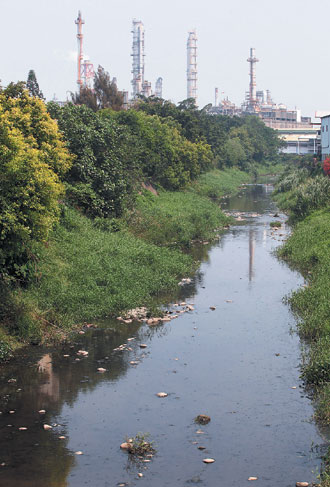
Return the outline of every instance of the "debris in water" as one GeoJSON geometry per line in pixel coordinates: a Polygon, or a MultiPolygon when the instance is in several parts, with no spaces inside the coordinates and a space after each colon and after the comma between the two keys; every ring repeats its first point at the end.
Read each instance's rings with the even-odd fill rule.
{"type": "Polygon", "coordinates": [[[291,389],[298,389],[296,388],[298,387],[295,386],[291,387],[291,389]]]}
{"type": "Polygon", "coordinates": [[[144,476],[143,475],[142,473],[138,473],[138,477],[140,478],[144,476]]]}
{"type": "Polygon", "coordinates": [[[231,303],[234,301],[232,300],[225,300],[226,303],[231,303]]]}
{"type": "Polygon", "coordinates": [[[103,368],[99,368],[96,370],[100,373],[103,373],[107,371],[107,369],[103,368]]]}
{"type": "Polygon", "coordinates": [[[215,462],[215,460],[211,458],[205,458],[207,459],[203,459],[203,462],[207,464],[210,464],[215,462]]]}
{"type": "Polygon", "coordinates": [[[204,431],[200,430],[198,430],[197,429],[196,434],[204,434],[204,431]]]}
{"type": "Polygon", "coordinates": [[[208,424],[211,420],[210,416],[204,415],[205,414],[200,414],[195,418],[195,422],[200,424],[204,425],[208,424]]]}
{"type": "Polygon", "coordinates": [[[52,428],[52,426],[47,424],[44,424],[43,427],[44,430],[51,430],[52,428]]]}
{"type": "Polygon", "coordinates": [[[13,410],[9,411],[9,414],[14,414],[15,412],[16,411],[13,410]]]}
{"type": "Polygon", "coordinates": [[[84,356],[88,356],[89,352],[84,350],[78,350],[77,355],[84,356]]]}
{"type": "Polygon", "coordinates": [[[276,357],[280,356],[280,353],[276,353],[275,356],[278,356],[276,357]]]}
{"type": "Polygon", "coordinates": [[[60,439],[66,439],[66,437],[62,435],[62,436],[57,437],[60,439]]]}
{"type": "Polygon", "coordinates": [[[62,356],[65,358],[67,358],[71,356],[67,354],[66,354],[62,356]]]}
{"type": "Polygon", "coordinates": [[[214,306],[210,306],[210,310],[216,310],[216,307],[214,306]]]}
{"type": "Polygon", "coordinates": [[[248,481],[255,481],[259,479],[256,477],[250,477],[249,476],[248,481]]]}
{"type": "Polygon", "coordinates": [[[19,427],[19,431],[25,431],[29,428],[26,427],[19,427]]]}
{"type": "Polygon", "coordinates": [[[37,412],[40,414],[45,414],[46,412],[46,410],[42,409],[37,412]]]}
{"type": "Polygon", "coordinates": [[[164,392],[160,392],[156,394],[158,397],[163,398],[168,396],[168,394],[164,392]]]}
{"type": "Polygon", "coordinates": [[[76,451],[75,454],[78,455],[83,455],[83,452],[81,451],[76,451]]]}
{"type": "Polygon", "coordinates": [[[147,345],[145,344],[140,344],[140,346],[139,344],[140,348],[144,349],[142,348],[147,348],[147,345]]]}
{"type": "Polygon", "coordinates": [[[309,483],[307,482],[297,482],[296,485],[296,487],[308,487],[309,485],[309,483]]]}
{"type": "Polygon", "coordinates": [[[198,446],[198,449],[200,450],[204,450],[207,448],[203,446],[198,446]]]}

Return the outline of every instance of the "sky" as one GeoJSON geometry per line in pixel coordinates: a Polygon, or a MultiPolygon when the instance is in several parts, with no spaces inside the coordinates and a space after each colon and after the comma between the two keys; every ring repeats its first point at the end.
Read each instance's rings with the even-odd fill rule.
{"type": "Polygon", "coordinates": [[[214,90],[217,86],[222,97],[227,97],[238,105],[243,101],[249,84],[249,66],[247,62],[250,47],[256,48],[257,64],[257,90],[271,90],[273,101],[287,105],[289,109],[299,108],[304,116],[313,116],[316,110],[330,110],[330,53],[329,32],[330,0],[319,0],[315,3],[308,0],[148,0],[0,0],[0,82],[4,87],[11,81],[26,80],[30,69],[35,70],[40,87],[47,99],[65,100],[76,89],[77,69],[76,65],[77,45],[75,20],[80,9],[84,20],[84,53],[89,56],[96,69],[99,64],[117,80],[119,89],[131,91],[132,18],[143,21],[145,28],[145,78],[154,85],[158,77],[163,77],[163,97],[177,103],[186,98],[186,45],[189,31],[196,28],[198,39],[198,104],[200,108],[214,101],[214,90]]]}

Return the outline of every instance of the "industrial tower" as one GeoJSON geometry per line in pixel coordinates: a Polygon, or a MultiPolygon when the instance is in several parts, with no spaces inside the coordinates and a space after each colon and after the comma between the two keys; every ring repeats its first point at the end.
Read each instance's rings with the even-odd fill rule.
{"type": "Polygon", "coordinates": [[[256,111],[257,104],[256,87],[256,63],[260,61],[255,57],[255,48],[250,48],[250,56],[247,60],[250,64],[250,84],[249,89],[248,110],[251,111],[256,111]]]}
{"type": "Polygon", "coordinates": [[[155,96],[159,98],[162,98],[163,84],[163,78],[161,77],[159,77],[156,82],[155,87],[155,96]]]}
{"type": "Polygon", "coordinates": [[[83,40],[82,25],[85,23],[81,16],[81,12],[79,10],[77,20],[74,22],[77,26],[78,53],[77,63],[78,73],[77,82],[79,90],[80,90],[82,86],[91,88],[91,84],[94,77],[94,69],[93,65],[88,58],[84,58],[83,51],[83,40]]]}
{"type": "Polygon", "coordinates": [[[189,32],[189,35],[187,45],[187,98],[193,98],[197,105],[197,38],[196,31],[194,30],[189,32]]]}
{"type": "Polygon", "coordinates": [[[132,93],[133,98],[142,93],[144,89],[144,56],[145,58],[144,49],[144,34],[145,32],[143,22],[133,19],[133,29],[132,31],[133,35],[132,58],[133,56],[132,70],[133,78],[131,83],[133,88],[132,93]]]}

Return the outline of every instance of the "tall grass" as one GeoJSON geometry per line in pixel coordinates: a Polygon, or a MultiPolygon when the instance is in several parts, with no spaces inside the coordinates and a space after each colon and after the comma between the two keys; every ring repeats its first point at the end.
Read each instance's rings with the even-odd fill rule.
{"type": "Polygon", "coordinates": [[[214,237],[215,233],[215,229],[223,228],[229,221],[217,205],[207,198],[187,191],[188,192],[160,192],[158,197],[149,192],[145,192],[138,197],[136,205],[133,211],[129,212],[126,216],[126,220],[130,231],[136,236],[142,239],[157,245],[166,246],[174,246],[185,248],[191,246],[193,240],[207,240],[214,237]]]}
{"type": "Polygon", "coordinates": [[[191,185],[190,189],[199,195],[214,199],[219,199],[225,195],[237,192],[239,186],[244,183],[251,181],[251,175],[235,167],[234,167],[221,170],[215,169],[202,175],[191,185]]]}
{"type": "Polygon", "coordinates": [[[53,234],[48,247],[43,249],[40,258],[39,277],[25,290],[19,290],[21,301],[34,310],[34,316],[42,322],[68,329],[72,324],[107,316],[113,316],[126,309],[148,303],[160,293],[177,286],[179,277],[192,271],[194,264],[191,257],[182,254],[178,251],[158,247],[135,237],[127,231],[112,233],[96,228],[92,221],[72,209],[66,209],[61,223],[53,234]]]}

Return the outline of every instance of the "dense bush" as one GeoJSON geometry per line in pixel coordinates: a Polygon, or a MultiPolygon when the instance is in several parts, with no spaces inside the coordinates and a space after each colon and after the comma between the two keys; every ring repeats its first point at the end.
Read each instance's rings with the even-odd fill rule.
{"type": "Polygon", "coordinates": [[[71,203],[85,211],[89,215],[94,217],[98,216],[107,217],[120,216],[127,205],[133,192],[136,175],[136,161],[127,157],[125,131],[111,119],[105,120],[84,105],[78,106],[71,104],[61,107],[53,103],[48,103],[48,109],[52,117],[56,119],[67,143],[70,152],[75,156],[73,164],[65,179],[67,186],[67,197],[71,203]]]}
{"type": "Polygon", "coordinates": [[[117,122],[129,129],[132,137],[130,141],[134,147],[133,155],[144,177],[149,179],[153,182],[161,184],[166,189],[175,190],[185,186],[197,177],[202,172],[211,167],[212,163],[212,153],[209,146],[201,141],[191,142],[182,135],[177,124],[168,119],[163,119],[156,115],[148,115],[141,111],[129,110],[116,113],[105,111],[100,115],[107,119],[114,117],[117,122]]]}

